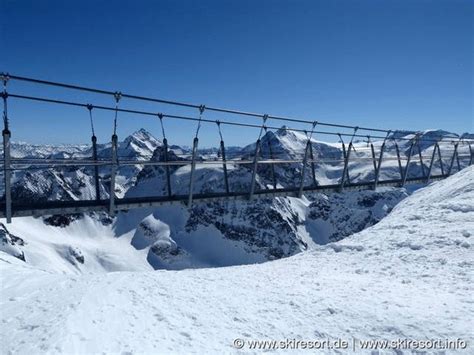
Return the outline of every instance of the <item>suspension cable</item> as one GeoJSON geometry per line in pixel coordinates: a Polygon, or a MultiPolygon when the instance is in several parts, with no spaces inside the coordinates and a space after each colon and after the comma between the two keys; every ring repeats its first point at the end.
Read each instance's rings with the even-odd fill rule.
{"type": "Polygon", "coordinates": [[[354,127],[354,132],[351,138],[350,143],[352,143],[355,136],[359,128],[360,127],[355,126],[357,127],[354,127]]]}
{"type": "Polygon", "coordinates": [[[158,117],[160,121],[160,123],[163,139],[166,139],[166,137],[163,121],[164,115],[162,113],[158,113],[158,117]]]}
{"type": "Polygon", "coordinates": [[[197,138],[199,133],[200,127],[201,129],[202,115],[206,107],[204,105],[200,105],[199,108],[199,115],[198,124],[196,130],[195,138],[197,138]]]}
{"type": "Polygon", "coordinates": [[[7,132],[9,130],[8,113],[7,100],[8,96],[7,89],[7,83],[9,79],[9,78],[8,74],[2,74],[1,77],[3,84],[3,88],[2,97],[4,106],[3,117],[4,124],[4,128],[7,132]]]}
{"type": "Polygon", "coordinates": [[[400,131],[398,130],[394,130],[392,135],[389,138],[397,148],[398,150],[398,146],[397,139],[400,140],[408,140],[409,143],[411,140],[412,139],[402,138],[404,137],[400,138],[396,138],[396,133],[400,131]]]}
{"type": "MultiPolygon", "coordinates": [[[[60,87],[70,89],[96,93],[99,94],[114,95],[114,92],[106,90],[98,89],[75,85],[37,79],[13,75],[10,75],[10,79],[44,85],[60,87]]],[[[122,93],[122,97],[139,100],[191,108],[199,108],[204,105],[199,105],[155,98],[141,96],[122,93]]],[[[263,115],[259,113],[248,112],[222,108],[207,106],[207,110],[216,112],[233,114],[245,116],[258,117],[262,117],[263,115]]],[[[271,119],[291,122],[300,123],[312,123],[312,121],[287,117],[271,115],[267,115],[271,119]]],[[[318,123],[322,126],[352,129],[355,127],[353,126],[323,122],[318,123]]],[[[359,127],[359,129],[364,130],[380,132],[385,132],[388,130],[366,127],[359,127]]]]}
{"type": "Polygon", "coordinates": [[[119,103],[119,102],[122,96],[121,92],[115,92],[114,95],[115,103],[116,101],[115,110],[114,125],[114,129],[113,134],[116,135],[117,125],[117,120],[119,108],[118,109],[119,103]]]}
{"type": "Polygon", "coordinates": [[[95,133],[93,119],[92,113],[93,105],[89,104],[87,104],[87,108],[89,112],[90,122],[92,134],[93,138],[95,135],[95,133]]]}
{"type": "MultiPolygon", "coordinates": [[[[43,97],[30,96],[8,93],[8,97],[48,103],[59,104],[80,107],[87,107],[87,104],[69,101],[43,98],[43,97]]],[[[94,108],[104,110],[135,114],[152,116],[156,117],[156,112],[151,112],[138,110],[126,109],[108,106],[94,105],[94,108]]],[[[320,131],[316,131],[313,133],[317,134],[337,136],[343,136],[365,138],[365,135],[320,131]]],[[[223,124],[243,127],[260,128],[261,126],[256,124],[244,123],[229,121],[221,121],[221,124],[223,124]]],[[[163,114],[163,116],[168,118],[192,121],[199,121],[199,119],[194,117],[180,116],[177,115],[163,114]]],[[[283,129],[287,131],[304,132],[304,130],[302,129],[283,127],[278,127],[266,126],[270,129],[274,129],[276,130],[283,129]]],[[[411,141],[413,139],[404,137],[396,138],[392,135],[391,140],[411,141]]],[[[203,119],[200,120],[203,122],[215,123],[215,120],[203,119]]],[[[372,138],[383,139],[386,137],[372,135],[372,138]]],[[[462,142],[472,141],[472,139],[466,139],[462,138],[462,142]]],[[[435,142],[431,139],[424,139],[425,142],[435,142]]],[[[318,125],[323,125],[320,121],[318,125]]],[[[392,132],[399,132],[397,130],[392,132]]],[[[271,119],[271,116],[267,117],[271,119]]]]}
{"type": "Polygon", "coordinates": [[[359,128],[357,125],[355,128],[354,126],[354,131],[350,141],[349,148],[351,148],[352,146],[352,148],[355,153],[357,152],[353,143],[353,140],[356,135],[356,134],[359,129],[359,128]]]}
{"type": "Polygon", "coordinates": [[[336,134],[339,138],[339,140],[341,144],[345,144],[343,138],[342,139],[342,134],[340,133],[336,133],[336,134]]]}
{"type": "Polygon", "coordinates": [[[218,130],[221,141],[223,141],[223,137],[220,124],[222,123],[218,120],[217,120],[215,121],[218,128],[218,130]]]}
{"type": "Polygon", "coordinates": [[[312,138],[315,128],[318,124],[319,123],[318,121],[314,121],[312,124],[312,128],[310,134],[308,139],[308,137],[307,135],[308,141],[309,142],[310,142],[312,138]]]}
{"type": "Polygon", "coordinates": [[[257,140],[260,140],[263,132],[265,130],[266,132],[267,128],[265,124],[269,116],[266,113],[264,116],[263,114],[262,121],[263,121],[261,126],[260,129],[259,135],[257,140]]]}

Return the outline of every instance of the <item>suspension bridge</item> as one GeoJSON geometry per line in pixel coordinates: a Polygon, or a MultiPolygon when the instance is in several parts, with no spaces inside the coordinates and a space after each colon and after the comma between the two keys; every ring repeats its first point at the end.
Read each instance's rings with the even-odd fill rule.
{"type": "Polygon", "coordinates": [[[306,193],[318,192],[327,193],[354,190],[375,189],[380,186],[404,186],[408,184],[426,184],[434,180],[444,179],[455,171],[473,163],[473,140],[456,136],[427,139],[420,131],[409,137],[397,135],[401,131],[339,124],[334,123],[242,111],[155,98],[12,75],[1,73],[0,79],[3,83],[2,97],[3,101],[3,177],[4,195],[0,201],[0,216],[10,222],[13,217],[84,213],[95,211],[103,211],[113,215],[119,211],[178,203],[190,207],[196,202],[235,199],[250,200],[254,198],[281,196],[301,197],[306,193]],[[91,156],[86,158],[16,157],[11,155],[11,133],[9,124],[15,113],[8,110],[8,100],[28,101],[69,107],[84,110],[91,124],[91,156]],[[94,198],[86,200],[55,200],[33,201],[18,199],[12,192],[13,177],[16,171],[44,169],[49,170],[62,168],[87,168],[91,170],[95,187],[94,198]],[[162,136],[162,152],[159,159],[132,160],[118,156],[117,122],[119,115],[152,116],[160,125],[162,136]],[[161,167],[164,175],[165,193],[142,197],[119,197],[115,194],[117,170],[124,166],[161,167]],[[91,103],[28,95],[8,91],[13,80],[39,86],[50,86],[73,92],[77,91],[109,97],[112,104],[107,106],[91,103]],[[164,126],[164,119],[196,122],[196,128],[190,152],[185,158],[176,159],[176,154],[172,154],[164,126]],[[300,155],[280,158],[270,144],[264,146],[264,134],[275,129],[304,134],[305,145],[300,155]],[[253,128],[259,132],[250,153],[237,157],[228,156],[221,126],[253,128]],[[114,122],[110,142],[110,157],[99,157],[97,137],[94,130],[94,111],[110,111],[114,122]],[[218,167],[222,173],[223,187],[222,191],[197,192],[194,185],[197,166],[218,167]],[[217,157],[210,159],[202,158],[198,152],[200,127],[206,123],[216,125],[220,140],[217,157]],[[316,136],[331,136],[338,140],[342,156],[329,159],[317,157],[313,150],[316,136]],[[188,115],[179,115],[120,107],[123,100],[137,103],[142,102],[179,107],[196,113],[188,115]],[[185,167],[189,170],[188,193],[177,193],[172,179],[172,169],[185,167]],[[245,189],[233,189],[229,181],[229,170],[235,166],[247,170],[249,179],[245,189]],[[318,172],[323,164],[339,167],[340,175],[336,180],[324,183],[318,182],[318,172]],[[279,166],[286,166],[299,174],[292,186],[286,186],[279,181],[275,169],[279,166]],[[357,163],[367,163],[371,171],[369,180],[354,179],[351,175],[351,166],[357,163]],[[257,184],[259,170],[263,167],[269,174],[269,184],[257,184]],[[107,169],[108,194],[101,193],[100,186],[105,181],[98,169],[107,169]],[[388,165],[394,166],[395,175],[381,180],[381,171],[388,165]],[[204,117],[209,112],[226,118],[214,119],[204,117]],[[269,122],[283,122],[285,127],[270,125],[269,122]],[[357,142],[361,139],[365,140],[363,146],[357,142]],[[428,144],[429,149],[423,149],[422,144],[428,144]],[[361,154],[360,149],[366,149],[366,154],[361,154]]]}

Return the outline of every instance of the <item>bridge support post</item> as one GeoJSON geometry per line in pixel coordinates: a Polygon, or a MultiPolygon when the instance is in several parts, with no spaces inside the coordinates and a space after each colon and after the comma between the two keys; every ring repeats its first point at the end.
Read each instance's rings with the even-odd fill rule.
{"type": "Polygon", "coordinates": [[[314,157],[312,144],[310,144],[310,156],[312,172],[312,178],[314,188],[316,185],[317,187],[316,173],[314,157]]]}
{"type": "Polygon", "coordinates": [[[260,150],[260,146],[261,142],[259,138],[256,143],[255,152],[254,157],[252,174],[250,188],[249,197],[250,201],[253,197],[255,190],[255,182],[257,173],[258,161],[258,157],[260,150]]]}
{"type": "Polygon", "coordinates": [[[417,148],[420,162],[421,170],[423,178],[425,178],[426,177],[425,168],[422,156],[421,148],[418,140],[417,144],[417,148]]]}
{"type": "Polygon", "coordinates": [[[456,154],[456,159],[458,170],[459,172],[461,169],[460,161],[459,157],[459,153],[456,154]]]}
{"type": "Polygon", "coordinates": [[[3,135],[3,140],[4,162],[4,171],[5,193],[5,214],[7,223],[11,223],[12,215],[12,208],[11,185],[11,155],[10,147],[11,149],[10,142],[11,134],[7,127],[2,131],[3,135]]]}
{"type": "Polygon", "coordinates": [[[474,152],[470,143],[468,143],[470,154],[470,158],[469,165],[472,165],[474,157],[474,152]]]}
{"type": "MultiPolygon", "coordinates": [[[[167,163],[165,166],[166,177],[167,189],[168,196],[171,197],[172,193],[171,187],[170,172],[170,167],[167,163]]],[[[163,149],[164,147],[163,157],[166,164],[168,161],[168,143],[166,138],[164,138],[163,141],[163,149]]]]}
{"type": "Polygon", "coordinates": [[[438,144],[438,156],[440,163],[441,172],[444,177],[444,164],[442,159],[441,150],[440,146],[438,144]]]}
{"type": "Polygon", "coordinates": [[[435,157],[437,149],[439,149],[438,143],[435,143],[433,151],[431,158],[431,159],[428,170],[428,174],[426,180],[426,184],[428,184],[430,180],[431,175],[435,157]]]}
{"type": "Polygon", "coordinates": [[[192,205],[193,193],[194,175],[195,169],[198,144],[199,139],[196,136],[193,141],[193,146],[192,157],[191,168],[189,186],[189,190],[188,201],[187,205],[189,209],[192,205]]]}
{"type": "Polygon", "coordinates": [[[447,176],[451,175],[452,170],[454,163],[454,161],[457,156],[458,144],[460,142],[456,142],[454,146],[454,150],[453,155],[451,159],[451,161],[447,172],[447,176]]]}
{"type": "Polygon", "coordinates": [[[348,167],[350,156],[350,155],[352,148],[352,140],[349,144],[345,157],[344,163],[343,172],[340,184],[340,191],[342,191],[346,182],[346,177],[348,182],[349,180],[349,176],[348,167]]]}
{"type": "MultiPolygon", "coordinates": [[[[375,153],[374,144],[372,143],[370,143],[370,151],[372,154],[372,163],[374,167],[374,181],[375,182],[375,175],[377,175],[377,158],[375,158],[375,153]]],[[[374,182],[374,190],[375,190],[375,185],[376,185],[374,182]]]]}
{"type": "Polygon", "coordinates": [[[115,180],[117,168],[117,144],[118,138],[116,134],[112,134],[111,149],[111,153],[112,158],[111,165],[110,188],[109,209],[109,214],[112,216],[116,215],[115,214],[115,180]]]}
{"type": "MultiPolygon", "coordinates": [[[[346,148],[344,141],[343,142],[341,137],[342,146],[344,161],[344,163],[347,157],[347,153],[346,148]]],[[[347,181],[349,181],[349,176],[347,171],[346,176],[347,181]]]]}
{"type": "Polygon", "coordinates": [[[372,160],[374,168],[374,174],[375,174],[377,169],[377,165],[375,153],[375,149],[374,148],[373,143],[370,144],[371,150],[372,160]]]}
{"type": "Polygon", "coordinates": [[[92,143],[92,158],[94,162],[94,176],[95,190],[96,200],[99,201],[100,199],[100,195],[99,174],[99,168],[97,158],[98,160],[97,153],[97,138],[94,134],[91,139],[92,143]]]}
{"type": "MultiPolygon", "coordinates": [[[[270,165],[273,188],[274,189],[278,188],[277,187],[276,176],[274,163],[271,163],[270,165]]],[[[273,151],[271,145],[270,139],[267,139],[268,146],[270,158],[272,161],[274,158],[274,156],[273,151]]]]}
{"type": "Polygon", "coordinates": [[[10,143],[11,133],[9,127],[8,117],[7,102],[8,94],[6,89],[9,78],[8,74],[1,73],[0,77],[3,84],[3,91],[1,94],[3,101],[3,114],[4,128],[2,133],[3,137],[4,166],[4,176],[5,198],[5,215],[7,223],[11,223],[12,215],[12,207],[11,184],[11,141],[10,143]]]}
{"type": "Polygon", "coordinates": [[[374,180],[374,190],[378,189],[377,188],[378,183],[380,174],[381,166],[383,160],[383,156],[386,143],[386,139],[382,142],[381,149],[379,157],[378,162],[376,165],[375,175],[374,180]]]}
{"type": "Polygon", "coordinates": [[[400,177],[400,182],[403,178],[403,170],[401,160],[400,152],[398,144],[395,141],[395,146],[397,157],[398,164],[400,177]]]}
{"type": "Polygon", "coordinates": [[[306,166],[308,158],[310,146],[312,142],[308,141],[305,148],[305,152],[304,157],[302,162],[303,164],[301,172],[301,177],[299,189],[297,197],[300,198],[302,197],[303,193],[305,176],[306,166]]]}
{"type": "Polygon", "coordinates": [[[230,189],[229,190],[228,173],[227,168],[226,157],[224,141],[222,140],[221,139],[220,144],[221,153],[223,164],[223,169],[225,186],[225,190],[227,194],[229,193],[230,189]]]}
{"type": "Polygon", "coordinates": [[[403,187],[405,185],[408,174],[409,166],[411,159],[412,154],[415,141],[413,141],[410,146],[408,155],[407,160],[406,166],[404,170],[402,179],[401,183],[401,187],[403,187]]]}

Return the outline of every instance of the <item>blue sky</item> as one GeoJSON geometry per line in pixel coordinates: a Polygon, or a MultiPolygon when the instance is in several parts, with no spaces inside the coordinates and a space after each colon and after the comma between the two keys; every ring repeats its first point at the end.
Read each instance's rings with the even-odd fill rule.
{"type": "MultiPolygon", "coordinates": [[[[0,4],[0,70],[14,74],[194,103],[346,124],[394,129],[401,128],[418,130],[430,128],[440,128],[457,132],[474,131],[473,106],[473,2],[469,0],[414,0],[262,1],[38,1],[2,0],[0,4]]],[[[10,99],[10,114],[13,139],[40,143],[89,142],[90,133],[86,110],[39,103],[27,103],[10,99]]],[[[112,98],[10,82],[9,91],[92,103],[113,104],[112,98]]],[[[118,133],[121,138],[142,126],[160,137],[158,121],[152,118],[121,114],[118,133]]],[[[169,141],[178,144],[191,144],[196,124],[167,121],[169,141]]],[[[197,116],[196,110],[183,110],[172,107],[124,100],[123,106],[152,111],[197,116]]],[[[224,127],[227,144],[245,144],[256,138],[258,131],[224,127]]],[[[96,112],[96,124],[100,141],[110,140],[113,116],[110,112],[96,112]]],[[[218,139],[215,125],[204,125],[202,131],[203,145],[213,145],[218,139]]],[[[226,117],[207,112],[204,116],[211,119],[235,119],[258,123],[250,118],[226,117]]]]}

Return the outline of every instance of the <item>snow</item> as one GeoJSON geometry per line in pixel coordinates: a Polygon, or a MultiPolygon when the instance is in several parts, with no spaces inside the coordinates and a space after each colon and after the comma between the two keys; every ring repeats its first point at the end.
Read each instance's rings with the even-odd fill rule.
{"type": "MultiPolygon", "coordinates": [[[[238,352],[232,346],[233,339],[240,338],[248,340],[265,339],[362,339],[462,339],[472,345],[474,338],[471,325],[474,318],[472,259],[472,237],[474,233],[474,167],[469,167],[445,180],[419,190],[396,206],[393,211],[378,224],[339,242],[316,247],[292,257],[254,265],[175,271],[125,271],[76,275],[64,270],[42,270],[0,251],[1,299],[0,341],[3,353],[227,353],[238,352]]],[[[33,229],[45,228],[39,220],[37,225],[24,225],[23,232],[29,243],[35,243],[33,229]]],[[[150,226],[159,230],[162,238],[166,239],[166,228],[154,220],[147,219],[150,226]]],[[[121,238],[116,240],[103,236],[109,246],[118,251],[121,238]]],[[[54,258],[50,250],[39,250],[37,257],[54,258]]],[[[47,236],[60,246],[60,237],[52,234],[47,236]]],[[[86,251],[88,237],[84,234],[82,251],[86,251]]],[[[202,243],[213,244],[211,238],[202,243]]]]}
{"type": "Polygon", "coordinates": [[[86,273],[101,273],[124,270],[152,270],[151,266],[146,262],[146,253],[131,247],[131,234],[126,234],[121,238],[116,238],[112,230],[95,219],[87,216],[79,223],[72,223],[68,226],[61,228],[46,225],[42,219],[36,219],[27,217],[15,219],[14,226],[9,226],[9,230],[22,237],[26,244],[23,248],[27,264],[34,268],[38,268],[51,273],[60,273],[76,275],[86,273]],[[84,257],[84,265],[79,265],[71,258],[74,250],[78,250],[84,257]]]}

